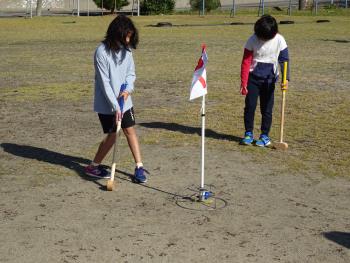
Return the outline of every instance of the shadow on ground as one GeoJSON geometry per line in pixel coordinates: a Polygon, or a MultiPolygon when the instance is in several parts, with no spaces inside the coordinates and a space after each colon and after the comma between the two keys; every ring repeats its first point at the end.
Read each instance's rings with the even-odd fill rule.
{"type": "Polygon", "coordinates": [[[338,43],[350,43],[350,41],[349,40],[337,39],[323,39],[323,41],[330,41],[338,43]]]}
{"type": "Polygon", "coordinates": [[[99,185],[101,189],[106,187],[101,184],[95,179],[90,178],[85,175],[84,169],[85,165],[89,164],[90,160],[80,157],[72,156],[59,153],[51,151],[47,149],[26,145],[22,145],[11,143],[1,143],[1,146],[5,152],[9,153],[13,155],[29,159],[32,159],[52,164],[62,166],[75,171],[80,177],[86,180],[92,181],[98,185],[99,185]]]}
{"type": "MultiPolygon", "coordinates": [[[[172,131],[179,132],[186,134],[196,134],[201,135],[201,128],[188,126],[183,125],[175,123],[153,122],[150,122],[146,123],[139,123],[139,125],[147,128],[160,129],[168,130],[172,131]]],[[[226,140],[240,142],[241,138],[236,136],[219,133],[216,132],[210,129],[206,129],[205,134],[207,138],[210,138],[222,140],[226,140]]]]}
{"type": "MultiPolygon", "coordinates": [[[[179,194],[169,192],[158,188],[156,188],[146,184],[137,184],[142,187],[143,187],[159,192],[169,195],[173,197],[184,197],[181,195],[177,195],[179,194]]],[[[116,176],[116,178],[120,179],[120,180],[132,182],[130,178],[132,178],[133,174],[127,173],[129,172],[122,171],[118,169],[116,169],[116,173],[122,174],[126,176],[127,177],[116,176]]]]}
{"type": "MultiPolygon", "coordinates": [[[[94,179],[85,175],[84,169],[86,165],[90,163],[90,160],[80,157],[72,156],[59,153],[51,151],[47,149],[32,146],[15,144],[13,143],[1,143],[1,146],[5,152],[12,154],[12,155],[44,162],[56,165],[59,165],[69,169],[73,170],[82,178],[89,181],[93,182],[98,185],[101,190],[107,190],[105,185],[99,182],[99,178],[94,179]]],[[[119,176],[115,176],[122,180],[131,182],[130,178],[134,175],[117,169],[116,170],[117,173],[125,175],[127,178],[119,176]]],[[[178,196],[177,194],[165,191],[157,188],[142,184],[139,185],[150,189],[167,194],[171,196],[178,196]]],[[[111,169],[107,166],[104,166],[105,169],[111,169]]]]}
{"type": "Polygon", "coordinates": [[[349,249],[350,249],[350,233],[334,231],[330,231],[332,232],[324,232],[323,235],[326,238],[332,241],[349,249]]]}

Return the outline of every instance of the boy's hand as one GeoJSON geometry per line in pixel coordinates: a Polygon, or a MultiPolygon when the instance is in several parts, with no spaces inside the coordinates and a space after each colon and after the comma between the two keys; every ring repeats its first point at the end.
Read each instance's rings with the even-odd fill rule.
{"type": "Polygon", "coordinates": [[[247,86],[245,86],[241,85],[240,92],[241,95],[247,95],[248,93],[248,91],[247,86]]]}
{"type": "Polygon", "coordinates": [[[119,98],[123,97],[124,99],[124,101],[126,101],[129,95],[130,94],[126,91],[123,91],[118,98],[119,98]]]}
{"type": "Polygon", "coordinates": [[[288,80],[286,80],[286,83],[283,83],[282,81],[281,86],[281,90],[283,91],[284,90],[288,90],[288,80]]]}

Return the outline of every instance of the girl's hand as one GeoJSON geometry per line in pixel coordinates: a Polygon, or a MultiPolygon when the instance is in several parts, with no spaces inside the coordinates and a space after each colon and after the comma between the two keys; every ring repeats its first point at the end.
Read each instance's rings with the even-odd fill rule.
{"type": "Polygon", "coordinates": [[[240,92],[241,95],[247,95],[248,93],[248,91],[247,86],[245,86],[241,85],[240,92]]]}
{"type": "Polygon", "coordinates": [[[281,90],[288,90],[288,81],[287,79],[285,84],[283,83],[281,83],[281,90]]]}
{"type": "Polygon", "coordinates": [[[117,111],[115,115],[116,119],[114,120],[116,120],[116,124],[120,121],[122,120],[122,115],[121,111],[117,111]]]}
{"type": "Polygon", "coordinates": [[[124,99],[124,101],[126,101],[129,95],[130,94],[126,91],[125,91],[123,92],[122,92],[118,98],[119,98],[123,97],[124,99]]]}

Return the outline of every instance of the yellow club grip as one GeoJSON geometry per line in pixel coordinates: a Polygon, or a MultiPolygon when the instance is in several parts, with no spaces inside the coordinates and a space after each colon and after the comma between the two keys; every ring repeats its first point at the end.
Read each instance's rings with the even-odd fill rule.
{"type": "Polygon", "coordinates": [[[287,61],[284,62],[283,73],[283,84],[286,84],[287,75],[287,71],[288,63],[287,61]]]}

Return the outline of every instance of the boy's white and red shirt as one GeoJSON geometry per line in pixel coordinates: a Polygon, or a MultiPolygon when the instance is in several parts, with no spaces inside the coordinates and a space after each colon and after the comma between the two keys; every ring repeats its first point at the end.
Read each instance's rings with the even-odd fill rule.
{"type": "MultiPolygon", "coordinates": [[[[273,39],[266,41],[261,40],[254,34],[250,37],[245,45],[241,68],[241,86],[247,86],[248,81],[249,73],[251,73],[260,78],[265,79],[270,79],[276,81],[278,76],[278,64],[289,60],[288,47],[286,42],[283,36],[277,33],[273,39]]],[[[289,79],[289,72],[287,75],[287,79],[289,79]]]]}

